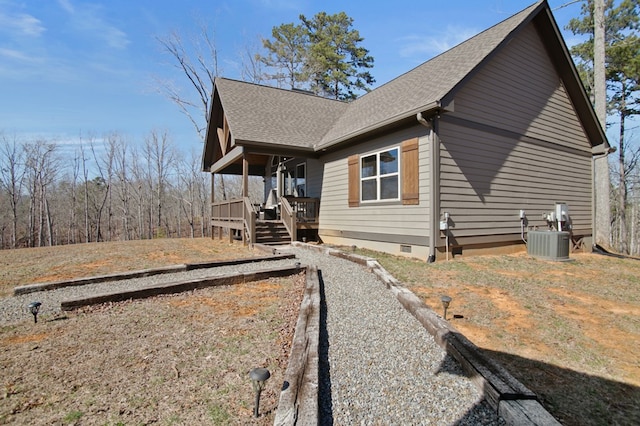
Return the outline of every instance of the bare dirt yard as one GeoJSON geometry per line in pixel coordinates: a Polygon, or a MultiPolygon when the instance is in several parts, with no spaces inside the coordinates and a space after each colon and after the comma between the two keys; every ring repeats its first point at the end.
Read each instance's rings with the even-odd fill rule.
{"type": "MultiPolygon", "coordinates": [[[[123,424],[272,424],[302,286],[298,278],[273,280],[93,308],[66,314],[65,319],[43,318],[36,325],[27,314],[23,323],[0,327],[0,365],[3,371],[0,381],[0,424],[114,425],[123,424]],[[252,418],[253,396],[247,372],[257,366],[269,368],[273,374],[261,402],[263,416],[256,420],[252,418]]],[[[525,254],[469,257],[431,264],[372,252],[358,252],[378,259],[386,269],[441,314],[440,296],[447,295],[453,299],[447,316],[453,325],[539,395],[545,407],[565,425],[637,425],[640,414],[640,262],[589,254],[572,254],[570,262],[547,262],[533,259],[525,254]]],[[[180,239],[94,244],[0,252],[0,297],[10,297],[13,286],[181,263],[264,255],[235,243],[206,239],[180,239]]]]}
{"type": "Polygon", "coordinates": [[[498,256],[457,257],[452,261],[439,261],[433,264],[371,252],[361,251],[365,255],[375,257],[393,275],[442,315],[441,296],[447,295],[453,298],[446,316],[455,327],[492,357],[507,367],[510,372],[538,395],[547,409],[565,425],[640,425],[640,269],[640,260],[620,259],[594,254],[572,254],[570,262],[548,262],[531,258],[526,253],[498,256]]]}
{"type": "MultiPolygon", "coordinates": [[[[2,369],[0,395],[0,424],[65,425],[97,425],[272,424],[286,365],[304,282],[303,275],[231,286],[211,288],[177,295],[93,307],[49,317],[43,316],[36,324],[27,314],[21,323],[0,327],[0,365],[2,369]],[[248,373],[253,367],[267,367],[272,374],[262,394],[259,419],[253,417],[254,395],[248,373]]],[[[15,285],[174,264],[228,258],[248,257],[255,254],[238,244],[200,240],[160,240],[124,243],[110,243],[40,249],[4,251],[0,273],[5,298],[15,285]]]]}

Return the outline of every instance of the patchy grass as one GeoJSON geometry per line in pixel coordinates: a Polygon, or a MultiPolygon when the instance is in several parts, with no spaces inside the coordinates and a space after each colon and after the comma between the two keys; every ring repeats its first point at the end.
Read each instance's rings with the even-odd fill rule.
{"type": "MultiPolygon", "coordinates": [[[[20,323],[0,327],[0,351],[3,371],[0,380],[0,424],[44,424],[121,425],[156,424],[169,425],[202,424],[224,425],[245,424],[267,425],[273,422],[304,286],[304,275],[205,289],[180,294],[86,308],[54,318],[43,317],[36,323],[27,319],[20,323]],[[254,367],[266,367],[273,374],[261,396],[260,419],[253,418],[254,395],[248,373],[254,367]]],[[[6,298],[16,285],[119,272],[180,263],[256,256],[264,253],[250,250],[237,243],[206,239],[173,239],[97,244],[3,251],[0,261],[0,289],[6,298]]]]}
{"type": "Polygon", "coordinates": [[[527,386],[538,394],[546,407],[564,424],[576,425],[635,424],[640,417],[640,358],[637,353],[640,336],[640,261],[606,257],[593,254],[574,254],[569,262],[548,262],[534,259],[523,253],[509,256],[480,256],[426,264],[420,261],[359,249],[360,254],[375,257],[392,274],[438,312],[442,312],[440,297],[444,295],[452,296],[453,300],[447,314],[453,325],[480,347],[503,364],[527,386]]]}
{"type": "Polygon", "coordinates": [[[213,240],[209,238],[162,239],[78,244],[72,245],[10,250],[2,250],[0,257],[0,297],[5,297],[11,294],[14,287],[21,285],[122,272],[193,262],[251,257],[264,254],[249,249],[240,243],[230,243],[224,240],[213,240]]]}
{"type": "Polygon", "coordinates": [[[216,425],[247,424],[265,425],[273,423],[296,319],[304,282],[304,275],[230,286],[210,288],[177,295],[93,307],[70,313],[63,319],[22,323],[0,328],[3,372],[1,382],[5,391],[0,396],[0,424],[73,424],[94,425],[117,424],[212,424],[216,425]],[[267,367],[272,375],[261,398],[260,419],[253,418],[254,395],[248,373],[253,367],[267,367]]]}

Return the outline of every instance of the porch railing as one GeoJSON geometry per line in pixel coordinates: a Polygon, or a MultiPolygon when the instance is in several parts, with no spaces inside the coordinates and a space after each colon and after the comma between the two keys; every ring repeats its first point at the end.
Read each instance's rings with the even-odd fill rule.
{"type": "MultiPolygon", "coordinates": [[[[255,240],[255,233],[257,213],[248,197],[238,199],[221,201],[212,203],[212,217],[211,226],[228,229],[232,239],[231,229],[241,231],[244,244],[253,244],[255,240]]],[[[314,198],[291,197],[280,197],[280,217],[291,237],[292,241],[297,241],[297,230],[300,225],[318,223],[320,199],[314,198]]]]}
{"type": "Polygon", "coordinates": [[[230,238],[232,238],[231,229],[241,231],[244,244],[251,244],[255,239],[255,227],[256,213],[248,197],[238,199],[228,200],[212,203],[211,226],[229,229],[230,238]]]}
{"type": "Polygon", "coordinates": [[[306,222],[313,223],[318,222],[320,200],[317,198],[293,197],[288,196],[282,198],[291,206],[293,211],[295,212],[296,222],[306,222]]]}
{"type": "Polygon", "coordinates": [[[320,199],[314,198],[292,197],[288,196],[281,198],[281,217],[284,224],[290,234],[293,242],[297,240],[297,234],[298,224],[305,223],[318,223],[320,199]]]}

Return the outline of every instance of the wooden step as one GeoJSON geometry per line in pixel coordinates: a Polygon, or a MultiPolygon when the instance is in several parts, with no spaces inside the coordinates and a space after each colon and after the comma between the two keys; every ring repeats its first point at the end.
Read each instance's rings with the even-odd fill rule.
{"type": "Polygon", "coordinates": [[[280,221],[257,221],[255,229],[256,234],[255,237],[255,243],[269,245],[282,244],[286,244],[291,241],[291,237],[284,224],[280,221]]]}

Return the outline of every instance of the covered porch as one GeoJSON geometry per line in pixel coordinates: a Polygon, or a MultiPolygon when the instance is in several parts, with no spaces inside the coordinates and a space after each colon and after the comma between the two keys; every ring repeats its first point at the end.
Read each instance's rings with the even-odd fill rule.
{"type": "Polygon", "coordinates": [[[318,159],[319,154],[315,149],[347,104],[297,92],[216,77],[212,97],[212,105],[207,126],[203,156],[202,170],[212,174],[212,235],[222,236],[226,229],[230,239],[240,238],[247,244],[275,241],[315,240],[318,236],[320,203],[324,165],[318,159]],[[215,185],[222,174],[241,176],[241,194],[237,199],[215,198],[215,185]],[[249,195],[249,177],[255,177],[263,182],[263,190],[259,197],[249,195]]]}
{"type": "Polygon", "coordinates": [[[320,198],[306,197],[307,192],[306,159],[298,157],[284,156],[280,153],[260,152],[252,152],[245,146],[237,146],[210,166],[212,182],[211,205],[211,217],[212,237],[223,238],[225,232],[230,240],[241,239],[244,244],[284,244],[294,241],[313,240],[317,239],[320,198]],[[215,195],[215,187],[222,175],[241,175],[242,188],[241,196],[233,199],[216,200],[215,195]],[[262,200],[249,197],[249,176],[261,177],[263,183],[262,200]]]}

